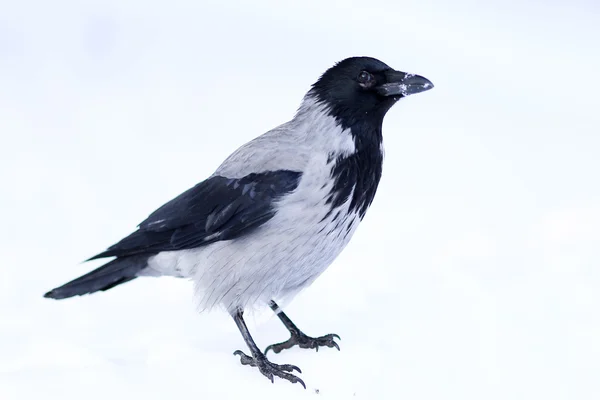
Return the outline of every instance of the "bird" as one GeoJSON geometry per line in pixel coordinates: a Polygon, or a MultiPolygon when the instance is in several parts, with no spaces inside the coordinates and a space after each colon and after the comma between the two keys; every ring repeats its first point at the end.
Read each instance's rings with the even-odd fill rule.
{"type": "Polygon", "coordinates": [[[62,299],[104,291],[144,276],[171,276],[190,279],[201,311],[220,307],[230,314],[242,335],[250,354],[237,349],[241,364],[255,367],[273,383],[275,377],[306,386],[298,376],[301,371],[296,365],[272,363],[267,357],[269,349],[276,353],[294,346],[311,349],[322,347],[339,348],[337,333],[313,338],[303,333],[282,310],[276,302],[286,301],[314,282],[346,247],[372,203],[380,181],[384,156],[382,130],[384,116],[400,99],[432,89],[433,83],[422,76],[399,71],[372,57],[349,57],[328,68],[307,91],[292,119],[244,144],[228,156],[210,176],[157,209],[138,225],[134,232],[86,261],[113,258],[100,267],[46,293],[45,298],[62,299]],[[291,335],[287,341],[271,345],[261,352],[244,322],[244,311],[257,306],[271,307],[291,335]]]}

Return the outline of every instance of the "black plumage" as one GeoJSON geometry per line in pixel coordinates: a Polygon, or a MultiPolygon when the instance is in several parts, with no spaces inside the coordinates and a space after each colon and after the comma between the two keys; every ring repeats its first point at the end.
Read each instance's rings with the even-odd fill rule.
{"type": "Polygon", "coordinates": [[[214,176],[198,184],[159,208],[139,225],[139,229],[106,250],[90,259],[94,259],[113,256],[119,257],[132,255],[194,248],[221,240],[229,240],[250,232],[274,216],[273,204],[279,197],[293,191],[297,186],[302,173],[296,171],[280,170],[260,173],[253,173],[238,179],[214,176]]]}

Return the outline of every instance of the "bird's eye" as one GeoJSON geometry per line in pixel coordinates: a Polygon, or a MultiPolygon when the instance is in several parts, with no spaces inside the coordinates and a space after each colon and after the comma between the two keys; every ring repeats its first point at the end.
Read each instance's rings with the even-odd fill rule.
{"type": "Polygon", "coordinates": [[[361,71],[358,76],[357,79],[359,83],[362,87],[370,87],[373,85],[375,80],[372,74],[366,71],[361,71]]]}

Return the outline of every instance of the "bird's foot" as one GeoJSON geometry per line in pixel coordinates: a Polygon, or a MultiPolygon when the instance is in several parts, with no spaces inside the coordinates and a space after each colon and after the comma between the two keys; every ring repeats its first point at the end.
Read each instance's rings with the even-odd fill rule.
{"type": "Polygon", "coordinates": [[[310,337],[300,331],[296,332],[292,332],[290,338],[286,341],[268,346],[265,350],[265,355],[269,350],[273,350],[276,354],[285,349],[288,349],[297,344],[300,348],[316,349],[317,352],[320,347],[329,347],[331,348],[335,347],[339,352],[340,349],[338,344],[333,340],[336,339],[340,340],[340,337],[336,334],[329,334],[315,338],[310,337]]]}
{"type": "Polygon", "coordinates": [[[274,376],[290,381],[292,383],[299,383],[306,389],[305,383],[299,378],[288,372],[296,371],[302,373],[300,369],[296,366],[288,364],[284,364],[280,365],[272,363],[263,355],[261,353],[259,356],[251,357],[239,350],[236,350],[233,355],[240,355],[241,364],[245,365],[249,365],[254,367],[258,367],[259,371],[270,380],[274,383],[274,376]]]}

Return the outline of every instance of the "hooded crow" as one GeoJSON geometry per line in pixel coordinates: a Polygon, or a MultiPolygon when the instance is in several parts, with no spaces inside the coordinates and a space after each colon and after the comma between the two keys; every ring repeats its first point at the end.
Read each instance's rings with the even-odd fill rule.
{"type": "Polygon", "coordinates": [[[140,224],[136,231],[89,260],[113,257],[106,264],[45,294],[46,298],[61,299],[107,290],[142,276],[172,276],[192,279],[201,310],[219,306],[227,310],[235,321],[250,351],[250,355],[237,351],[242,364],[253,366],[272,381],[275,376],[306,386],[292,371],[302,372],[295,366],[273,364],[265,355],[270,349],[277,353],[296,345],[302,348],[338,347],[335,333],[315,338],[305,335],[274,302],[290,298],[313,282],[335,259],[349,242],[372,202],[381,177],[383,160],[382,125],[385,114],[401,98],[433,88],[433,84],[424,77],[395,70],[377,59],[366,57],[352,57],[339,62],[324,73],[305,95],[293,119],[243,145],[229,156],[212,175],[159,208],[140,224]],[[269,305],[292,335],[288,341],[272,345],[262,352],[251,337],[243,317],[244,309],[260,304],[269,305]]]}

